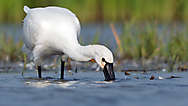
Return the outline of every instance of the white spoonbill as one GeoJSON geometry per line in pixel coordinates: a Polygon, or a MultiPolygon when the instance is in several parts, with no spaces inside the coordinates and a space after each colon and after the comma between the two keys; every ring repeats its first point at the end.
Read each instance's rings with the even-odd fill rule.
{"type": "MultiPolygon", "coordinates": [[[[41,64],[44,59],[54,55],[66,55],[73,59],[73,60],[80,61],[86,61],[95,60],[100,66],[103,70],[105,78],[105,80],[115,80],[115,75],[113,69],[113,55],[111,51],[106,47],[102,45],[90,45],[84,46],[80,45],[78,41],[78,37],[80,33],[80,24],[78,19],[74,13],[73,13],[69,10],[65,8],[57,7],[53,6],[42,8],[34,8],[30,9],[29,7],[25,6],[24,5],[24,10],[27,15],[24,19],[23,30],[24,34],[23,38],[25,46],[32,54],[34,59],[35,64],[38,66],[38,75],[40,79],[41,77],[41,64]]],[[[62,59],[61,64],[61,77],[59,78],[63,79],[64,77],[64,62],[62,59]]]]}

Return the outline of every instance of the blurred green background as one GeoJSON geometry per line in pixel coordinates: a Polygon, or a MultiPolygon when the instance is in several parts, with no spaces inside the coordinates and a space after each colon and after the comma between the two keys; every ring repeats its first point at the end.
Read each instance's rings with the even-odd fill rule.
{"type": "Polygon", "coordinates": [[[59,6],[63,7],[68,8],[74,12],[75,13],[76,13],[80,20],[85,23],[90,22],[121,22],[127,20],[125,21],[135,20],[139,22],[147,21],[151,21],[155,20],[156,21],[165,23],[175,21],[188,22],[188,0],[0,0],[0,22],[3,23],[21,23],[21,20],[23,20],[24,14],[23,10],[23,6],[26,5],[30,7],[41,7],[53,5],[54,6],[59,6]]]}

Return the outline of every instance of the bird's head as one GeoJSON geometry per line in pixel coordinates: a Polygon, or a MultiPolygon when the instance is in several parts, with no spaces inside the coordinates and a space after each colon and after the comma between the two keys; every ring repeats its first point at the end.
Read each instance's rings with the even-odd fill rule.
{"type": "Polygon", "coordinates": [[[94,59],[99,65],[103,70],[105,78],[105,80],[109,81],[110,80],[115,80],[115,76],[113,68],[113,64],[114,60],[113,57],[113,53],[106,47],[101,45],[97,45],[95,46],[94,59]]]}

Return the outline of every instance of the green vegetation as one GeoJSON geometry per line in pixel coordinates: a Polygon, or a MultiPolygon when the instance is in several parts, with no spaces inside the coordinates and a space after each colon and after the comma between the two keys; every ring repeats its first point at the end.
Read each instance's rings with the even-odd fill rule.
{"type": "Polygon", "coordinates": [[[140,25],[134,24],[125,24],[123,34],[119,37],[121,37],[121,42],[123,49],[123,57],[127,59],[154,59],[179,62],[187,62],[188,60],[188,34],[185,29],[181,31],[177,31],[177,27],[173,28],[167,29],[163,32],[159,33],[157,30],[157,25],[153,24],[140,25]],[[134,30],[132,29],[133,27],[134,29],[134,30]]]}
{"type": "Polygon", "coordinates": [[[5,35],[0,35],[0,61],[9,61],[13,62],[23,60],[22,58],[23,56],[23,52],[21,50],[23,43],[22,41],[16,42],[15,43],[12,37],[8,37],[5,35]]]}
{"type": "Polygon", "coordinates": [[[188,22],[188,0],[1,0],[0,3],[0,22],[5,22],[3,23],[9,22],[20,23],[23,18],[24,14],[23,10],[23,6],[26,5],[30,7],[42,7],[46,6],[53,5],[64,7],[71,9],[74,13],[76,13],[82,22],[88,22],[105,21],[109,22],[114,21],[119,21],[121,22],[125,20],[135,20],[140,22],[147,21],[151,21],[156,20],[160,22],[161,22],[183,21],[188,22]]]}

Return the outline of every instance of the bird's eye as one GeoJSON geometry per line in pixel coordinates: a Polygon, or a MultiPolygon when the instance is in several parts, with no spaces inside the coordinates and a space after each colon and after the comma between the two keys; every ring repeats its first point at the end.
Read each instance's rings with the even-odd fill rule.
{"type": "Polygon", "coordinates": [[[106,59],[102,58],[102,61],[105,62],[105,60],[106,59]]]}

